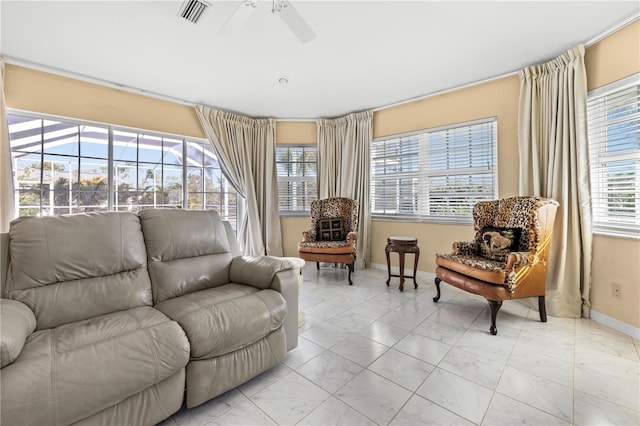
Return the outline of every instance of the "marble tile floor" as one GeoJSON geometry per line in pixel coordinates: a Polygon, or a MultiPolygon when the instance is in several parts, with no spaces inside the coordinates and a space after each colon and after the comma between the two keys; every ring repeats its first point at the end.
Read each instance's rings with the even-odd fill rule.
{"type": "Polygon", "coordinates": [[[304,282],[300,295],[300,304],[306,315],[306,323],[300,330],[299,346],[289,353],[284,362],[254,379],[194,409],[182,410],[163,422],[162,426],[205,425],[423,425],[640,425],[640,341],[589,320],[548,317],[548,323],[540,323],[538,312],[516,301],[504,302],[497,320],[498,336],[489,335],[489,310],[484,299],[443,284],[441,301],[434,303],[435,288],[432,279],[418,279],[418,290],[405,281],[405,292],[398,292],[398,278],[393,278],[390,287],[386,287],[386,271],[367,269],[355,272],[353,286],[348,286],[346,269],[323,266],[320,271],[309,262],[303,269],[304,282]]]}

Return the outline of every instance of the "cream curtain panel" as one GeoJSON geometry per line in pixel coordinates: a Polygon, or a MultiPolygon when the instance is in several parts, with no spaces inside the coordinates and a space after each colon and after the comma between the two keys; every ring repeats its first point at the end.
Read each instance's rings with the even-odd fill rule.
{"type": "Polygon", "coordinates": [[[10,222],[15,216],[14,196],[13,189],[11,157],[8,133],[7,117],[4,93],[5,65],[4,60],[0,58],[0,160],[0,232],[8,232],[10,222]]]}
{"type": "Polygon", "coordinates": [[[318,193],[320,199],[332,197],[347,197],[359,201],[359,222],[357,236],[356,268],[363,269],[370,261],[370,239],[371,223],[370,200],[370,147],[372,140],[372,111],[351,114],[337,119],[317,119],[318,164],[318,193]]]}
{"type": "Polygon", "coordinates": [[[275,164],[275,119],[254,119],[224,112],[203,106],[197,106],[196,111],[202,126],[216,153],[225,174],[240,196],[245,199],[245,208],[239,221],[238,236],[241,251],[249,255],[262,255],[283,256],[281,230],[278,209],[277,178],[275,164]]]}
{"type": "Polygon", "coordinates": [[[592,241],[592,219],[586,108],[587,94],[587,83],[584,59],[584,48],[581,44],[549,62],[520,70],[519,125],[518,129],[520,166],[520,195],[537,195],[554,199],[560,203],[556,220],[547,273],[547,309],[551,315],[571,318],[589,317],[590,302],[592,241]]]}

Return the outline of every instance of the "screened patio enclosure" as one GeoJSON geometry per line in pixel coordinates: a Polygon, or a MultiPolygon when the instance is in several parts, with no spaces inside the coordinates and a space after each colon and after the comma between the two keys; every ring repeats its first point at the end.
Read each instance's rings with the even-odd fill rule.
{"type": "Polygon", "coordinates": [[[207,140],[192,139],[100,124],[65,121],[11,113],[8,116],[9,136],[11,147],[16,209],[19,216],[60,214],[110,210],[135,212],[148,208],[215,209],[236,228],[237,198],[235,191],[223,174],[213,149],[207,140]]]}

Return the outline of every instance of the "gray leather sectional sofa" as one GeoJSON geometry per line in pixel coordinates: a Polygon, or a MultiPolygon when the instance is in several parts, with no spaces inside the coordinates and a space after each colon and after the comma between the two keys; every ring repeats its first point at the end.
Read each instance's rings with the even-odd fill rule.
{"type": "Polygon", "coordinates": [[[179,410],[184,403],[190,409],[235,387],[283,361],[287,351],[297,346],[298,283],[290,263],[280,258],[238,256],[235,238],[215,211],[192,211],[160,209],[138,213],[110,212],[62,216],[21,218],[12,222],[8,237],[7,270],[0,301],[0,418],[3,425],[54,425],[71,424],[144,425],[157,423],[179,410]]]}

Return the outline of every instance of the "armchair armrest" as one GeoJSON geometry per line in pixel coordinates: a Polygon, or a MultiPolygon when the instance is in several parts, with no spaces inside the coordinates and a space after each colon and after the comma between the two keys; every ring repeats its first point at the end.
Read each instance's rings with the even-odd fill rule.
{"type": "Polygon", "coordinates": [[[352,245],[355,243],[356,237],[356,233],[352,231],[351,231],[347,234],[346,238],[347,242],[352,245]]]}
{"type": "Polygon", "coordinates": [[[36,318],[32,311],[24,304],[16,300],[4,299],[0,299],[0,364],[2,368],[14,361],[20,354],[28,336],[36,329],[36,318]]]}
{"type": "Polygon", "coordinates": [[[452,243],[453,255],[475,255],[478,253],[478,249],[477,245],[475,241],[457,241],[452,243]]]}
{"type": "Polygon", "coordinates": [[[535,261],[536,256],[530,252],[510,252],[506,260],[505,272],[509,272],[515,269],[528,265],[532,265],[535,261]]]}
{"type": "Polygon", "coordinates": [[[229,273],[231,282],[248,285],[261,289],[271,288],[274,277],[278,272],[291,269],[295,266],[288,260],[282,258],[271,256],[239,256],[232,259],[229,273]]]}
{"type": "Polygon", "coordinates": [[[308,230],[310,231],[304,231],[302,232],[303,238],[302,242],[309,242],[310,240],[310,232],[312,231],[308,230]]]}

